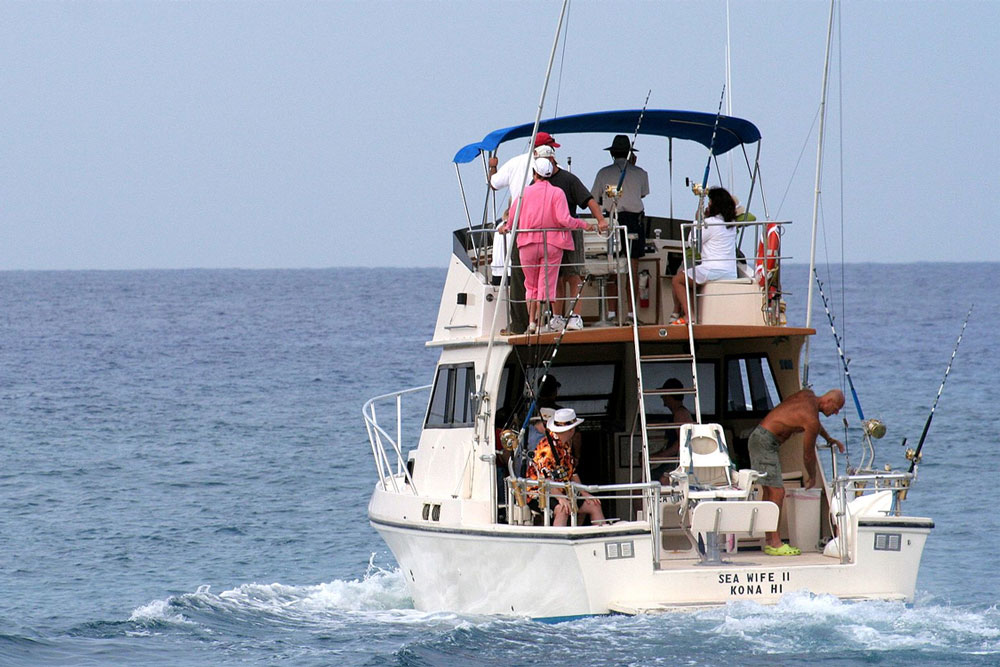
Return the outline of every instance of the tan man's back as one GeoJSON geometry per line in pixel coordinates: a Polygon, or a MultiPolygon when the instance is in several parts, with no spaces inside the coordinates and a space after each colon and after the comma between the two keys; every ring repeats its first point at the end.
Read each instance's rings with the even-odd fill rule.
{"type": "Polygon", "coordinates": [[[818,416],[819,411],[818,398],[811,390],[805,389],[789,396],[767,414],[759,424],[774,435],[780,442],[784,442],[795,433],[802,432],[811,426],[814,432],[819,428],[820,424],[818,416]]]}

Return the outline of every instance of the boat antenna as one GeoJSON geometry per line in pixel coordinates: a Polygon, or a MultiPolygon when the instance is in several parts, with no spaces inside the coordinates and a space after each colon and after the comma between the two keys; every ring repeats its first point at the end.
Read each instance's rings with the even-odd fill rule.
{"type": "Polygon", "coordinates": [[[921,452],[939,400],[950,372],[974,306],[972,303],[964,321],[940,386],[925,424],[919,441],[915,450],[911,451],[907,451],[906,455],[910,462],[909,472],[912,474],[921,457],[921,452]]]}
{"type": "MultiPolygon", "coordinates": [[[[730,4],[729,0],[726,0],[726,43],[725,56],[726,86],[730,89],[730,94],[726,100],[726,112],[728,116],[732,116],[733,111],[732,98],[731,60],[731,33],[730,4]]],[[[731,152],[728,156],[729,177],[728,186],[730,193],[734,192],[734,163],[731,152]]]]}
{"type": "MultiPolygon", "coordinates": [[[[822,163],[825,127],[825,113],[834,13],[835,0],[831,0],[823,75],[819,116],[818,142],[816,166],[815,186],[810,251],[810,271],[815,272],[816,241],[818,221],[818,213],[821,190],[822,163]]],[[[807,335],[805,342],[801,385],[808,388],[809,357],[810,341],[807,335]]],[[[810,279],[808,287],[805,327],[810,329],[811,323],[811,306],[813,298],[813,281],[810,279]]]]}

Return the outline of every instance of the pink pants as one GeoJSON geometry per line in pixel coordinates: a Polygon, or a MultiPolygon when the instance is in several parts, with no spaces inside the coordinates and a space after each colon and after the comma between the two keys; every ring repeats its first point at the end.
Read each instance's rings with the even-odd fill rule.
{"type": "Polygon", "coordinates": [[[546,245],[540,242],[519,247],[519,254],[525,276],[525,284],[526,300],[553,301],[556,297],[556,288],[563,250],[549,245],[546,252],[546,245]]]}

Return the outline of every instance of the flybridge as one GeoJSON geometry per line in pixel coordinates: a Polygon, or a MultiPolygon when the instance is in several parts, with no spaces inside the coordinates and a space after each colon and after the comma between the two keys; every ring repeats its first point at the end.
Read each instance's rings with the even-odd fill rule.
{"type": "MultiPolygon", "coordinates": [[[[642,111],[638,109],[597,112],[572,115],[540,120],[539,130],[555,134],[592,133],[609,133],[632,134],[639,125],[639,116],[643,116],[639,134],[666,137],[694,141],[712,150],[713,155],[721,155],[740,145],[756,143],[761,137],[759,130],[752,122],[743,119],[701,112],[655,109],[642,111]],[[713,147],[712,134],[718,120],[718,131],[713,147]]],[[[463,164],[472,161],[482,152],[493,152],[502,142],[531,136],[534,125],[529,123],[496,130],[488,134],[480,141],[466,145],[456,153],[453,162],[463,164]]]]}

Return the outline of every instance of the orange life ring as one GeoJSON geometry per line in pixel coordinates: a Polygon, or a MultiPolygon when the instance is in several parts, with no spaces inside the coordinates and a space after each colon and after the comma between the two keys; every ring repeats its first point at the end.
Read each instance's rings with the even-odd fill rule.
{"type": "Polygon", "coordinates": [[[766,228],[766,248],[764,238],[761,239],[758,245],[756,261],[755,274],[757,281],[760,286],[764,286],[767,276],[771,274],[775,269],[777,265],[777,259],[780,255],[780,237],[778,226],[773,223],[769,223],[766,228]]]}

